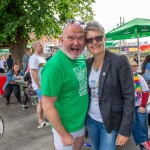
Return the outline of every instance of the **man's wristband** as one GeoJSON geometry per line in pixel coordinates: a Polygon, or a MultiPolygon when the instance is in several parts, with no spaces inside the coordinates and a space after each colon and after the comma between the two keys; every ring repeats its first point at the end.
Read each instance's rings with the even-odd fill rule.
{"type": "Polygon", "coordinates": [[[147,105],[141,104],[140,107],[145,108],[146,106],[147,105]]]}

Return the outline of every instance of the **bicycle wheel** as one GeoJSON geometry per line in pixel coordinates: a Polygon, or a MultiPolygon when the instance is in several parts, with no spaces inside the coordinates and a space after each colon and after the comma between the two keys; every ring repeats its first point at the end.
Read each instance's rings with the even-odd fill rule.
{"type": "Polygon", "coordinates": [[[4,123],[2,118],[1,117],[0,115],[0,140],[3,136],[4,132],[4,123]]]}

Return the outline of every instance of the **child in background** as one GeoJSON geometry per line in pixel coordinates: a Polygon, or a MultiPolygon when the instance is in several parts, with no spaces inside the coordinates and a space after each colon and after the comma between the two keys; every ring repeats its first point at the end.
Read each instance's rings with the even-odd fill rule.
{"type": "Polygon", "coordinates": [[[149,94],[149,89],[147,84],[143,77],[137,73],[138,65],[135,61],[131,60],[130,61],[130,65],[131,63],[134,78],[135,96],[135,114],[133,127],[132,132],[133,137],[136,144],[140,146],[141,150],[145,149],[146,150],[150,150],[150,142],[148,140],[148,133],[147,118],[146,105],[148,100],[149,94]]]}

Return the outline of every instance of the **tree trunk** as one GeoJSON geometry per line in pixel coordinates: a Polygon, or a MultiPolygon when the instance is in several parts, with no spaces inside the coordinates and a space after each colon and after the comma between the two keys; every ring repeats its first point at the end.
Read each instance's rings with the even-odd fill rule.
{"type": "Polygon", "coordinates": [[[19,39],[19,41],[18,39],[16,43],[12,42],[14,43],[11,43],[10,47],[10,51],[12,55],[12,57],[14,61],[15,62],[19,62],[21,66],[22,69],[22,58],[25,53],[26,46],[27,44],[27,40],[23,39],[19,39]]]}

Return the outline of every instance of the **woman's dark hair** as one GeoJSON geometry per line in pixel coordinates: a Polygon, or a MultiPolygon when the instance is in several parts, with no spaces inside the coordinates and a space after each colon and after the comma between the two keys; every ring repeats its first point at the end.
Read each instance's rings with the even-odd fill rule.
{"type": "Polygon", "coordinates": [[[146,73],[145,72],[146,65],[149,61],[150,63],[150,55],[147,55],[145,58],[145,59],[142,65],[142,74],[146,73]]]}
{"type": "Polygon", "coordinates": [[[20,64],[16,62],[14,63],[13,64],[13,65],[11,69],[12,73],[17,75],[20,73],[20,65],[20,64]],[[19,69],[17,74],[14,72],[14,66],[17,65],[19,66],[19,69]]]}

